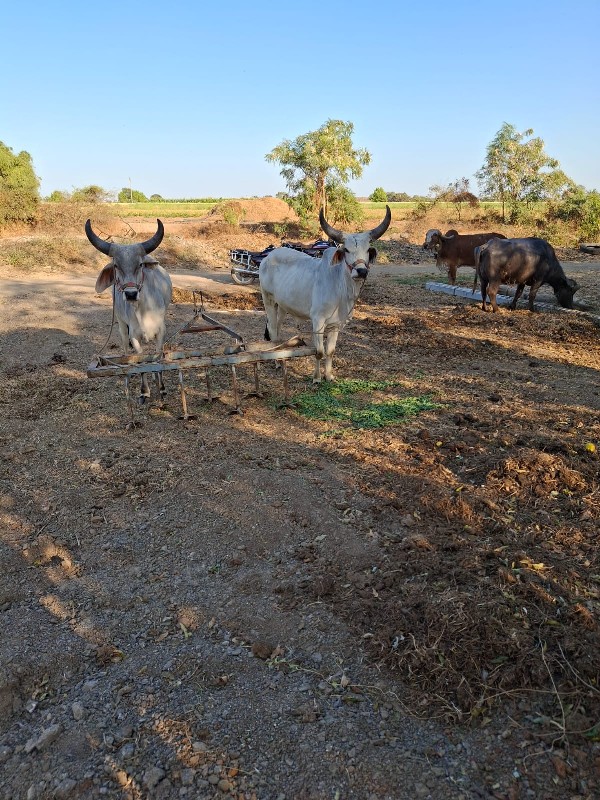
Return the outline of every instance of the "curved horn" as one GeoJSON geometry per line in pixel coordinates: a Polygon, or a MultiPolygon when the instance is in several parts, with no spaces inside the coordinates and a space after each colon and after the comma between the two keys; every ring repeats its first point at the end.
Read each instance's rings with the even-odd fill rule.
{"type": "Polygon", "coordinates": [[[164,236],[164,228],[163,224],[160,219],[157,219],[157,224],[158,226],[157,231],[152,238],[144,242],[140,243],[144,249],[147,255],[148,254],[155,250],[161,243],[164,236]]]}
{"type": "Polygon", "coordinates": [[[389,205],[386,205],[386,214],[383,221],[375,228],[369,232],[371,240],[375,240],[381,237],[385,233],[389,226],[391,222],[391,211],[389,205]]]}
{"type": "Polygon", "coordinates": [[[111,243],[107,242],[96,235],[93,231],[91,227],[91,222],[89,218],[85,224],[85,230],[87,237],[92,245],[101,252],[106,255],[108,255],[111,247],[111,243]]]}
{"type": "Polygon", "coordinates": [[[320,209],[319,219],[322,230],[326,233],[329,238],[338,243],[343,243],[344,239],[344,233],[332,227],[326,220],[324,216],[323,209],[320,209]]]}

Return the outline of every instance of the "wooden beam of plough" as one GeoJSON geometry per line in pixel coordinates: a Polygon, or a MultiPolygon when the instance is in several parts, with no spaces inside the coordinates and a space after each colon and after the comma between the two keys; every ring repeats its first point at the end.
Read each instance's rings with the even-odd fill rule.
{"type": "Polygon", "coordinates": [[[238,365],[313,356],[317,353],[314,347],[301,346],[281,349],[258,350],[219,355],[207,355],[197,351],[173,351],[166,354],[161,358],[157,355],[151,356],[134,355],[110,357],[98,357],[87,366],[87,377],[97,377],[132,376],[143,373],[153,373],[176,370],[206,368],[229,365],[238,365]]]}
{"type": "Polygon", "coordinates": [[[284,390],[284,404],[289,404],[289,389],[286,363],[289,359],[316,356],[316,349],[305,345],[304,341],[297,336],[286,342],[266,348],[264,343],[258,344],[247,344],[241,343],[234,347],[227,347],[224,354],[210,354],[203,350],[168,350],[164,354],[146,355],[135,354],[111,357],[99,356],[87,366],[87,377],[123,377],[125,381],[125,391],[131,417],[131,426],[136,427],[135,417],[129,389],[129,382],[132,377],[144,373],[155,373],[177,371],[183,412],[182,419],[187,420],[196,418],[188,413],[186,393],[183,376],[184,370],[193,369],[204,370],[207,383],[208,401],[215,399],[212,393],[209,371],[213,367],[230,366],[235,408],[235,413],[242,413],[236,370],[237,366],[248,364],[253,365],[255,390],[252,395],[261,397],[259,386],[257,365],[261,362],[281,361],[284,390]]]}

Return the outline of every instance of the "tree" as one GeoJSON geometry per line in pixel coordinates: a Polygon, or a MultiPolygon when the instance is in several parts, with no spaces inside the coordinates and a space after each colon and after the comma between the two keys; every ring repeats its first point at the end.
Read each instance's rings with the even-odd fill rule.
{"type": "Polygon", "coordinates": [[[54,202],[58,203],[63,202],[68,202],[70,199],[70,195],[68,192],[60,190],[55,190],[46,198],[47,202],[54,202]]]}
{"type": "Polygon", "coordinates": [[[382,187],[377,187],[372,193],[369,197],[369,200],[373,202],[387,202],[388,198],[387,194],[382,187]]]}
{"type": "Polygon", "coordinates": [[[512,213],[520,203],[524,202],[528,205],[536,201],[559,196],[567,187],[575,184],[559,169],[559,162],[545,153],[543,140],[538,137],[533,138],[533,129],[528,129],[520,134],[513,125],[505,122],[487,147],[485,162],[476,175],[483,193],[487,197],[499,199],[502,203],[502,215],[505,222],[507,204],[512,213]]]}
{"type": "Polygon", "coordinates": [[[73,202],[86,203],[99,203],[104,202],[108,199],[109,193],[101,187],[97,185],[91,185],[80,188],[75,188],[71,195],[71,199],[73,202]]]}
{"type": "Polygon", "coordinates": [[[31,156],[25,151],[15,154],[10,147],[0,141],[0,225],[12,222],[31,222],[35,219],[39,200],[39,180],[34,171],[31,156]]]}
{"type": "Polygon", "coordinates": [[[148,202],[148,199],[141,191],[124,187],[118,194],[118,202],[122,203],[135,202],[148,202]]]}
{"type": "Polygon", "coordinates": [[[367,150],[354,148],[352,138],[354,127],[352,123],[329,119],[317,130],[299,136],[293,140],[285,140],[264,157],[268,162],[281,164],[282,168],[280,173],[285,180],[288,190],[286,200],[304,220],[316,217],[322,207],[327,212],[327,187],[333,185],[346,185],[351,178],[360,178],[364,166],[370,163],[371,157],[367,150]]]}
{"type": "Polygon", "coordinates": [[[472,208],[479,206],[479,200],[470,190],[470,184],[468,179],[464,177],[454,181],[443,187],[436,185],[430,187],[430,192],[433,196],[432,206],[441,201],[452,203],[456,210],[459,222],[461,219],[462,207],[465,202],[472,208]]]}

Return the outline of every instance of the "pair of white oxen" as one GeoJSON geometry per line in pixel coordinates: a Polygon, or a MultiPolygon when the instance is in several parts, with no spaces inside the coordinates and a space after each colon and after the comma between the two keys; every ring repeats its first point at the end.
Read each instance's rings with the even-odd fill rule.
{"type": "MultiPolygon", "coordinates": [[[[377,251],[370,244],[383,235],[391,222],[390,208],[386,205],[386,215],[378,227],[365,232],[347,234],[330,226],[321,210],[320,221],[322,229],[339,246],[327,249],[319,260],[289,248],[275,248],[261,263],[259,277],[267,318],[265,338],[280,342],[281,327],[286,313],[302,320],[310,320],[316,352],[316,363],[313,382],[321,382],[321,360],[324,360],[325,381],[333,380],[332,361],[339,332],[347,322],[377,251]]],[[[142,353],[142,343],[156,340],[156,352],[162,353],[166,333],[165,316],[172,294],[172,283],[169,275],[150,254],[160,246],[164,235],[164,226],[159,219],[157,231],[150,239],[139,244],[121,245],[102,240],[93,230],[88,219],[84,228],[91,245],[112,259],[102,270],[96,282],[96,291],[100,293],[113,286],[114,316],[118,323],[124,353],[128,352],[130,342],[136,353],[142,353]]],[[[147,373],[142,373],[140,402],[144,402],[150,395],[147,373]]],[[[159,372],[161,396],[166,392],[159,372]]]]}

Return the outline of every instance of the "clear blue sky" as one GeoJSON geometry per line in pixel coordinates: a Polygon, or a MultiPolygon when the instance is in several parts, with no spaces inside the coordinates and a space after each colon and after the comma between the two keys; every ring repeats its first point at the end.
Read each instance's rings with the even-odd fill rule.
{"type": "Polygon", "coordinates": [[[547,154],[558,159],[566,173],[588,189],[600,189],[600,61],[598,43],[600,0],[507,0],[503,2],[354,2],[247,2],[133,1],[32,3],[25,0],[3,5],[0,56],[0,139],[15,151],[28,150],[41,181],[42,194],[95,184],[114,191],[126,186],[167,197],[262,196],[285,189],[277,167],[264,161],[265,154],[281,141],[315,129],[330,118],[353,122],[355,146],[369,149],[373,161],[350,187],[360,196],[377,188],[426,194],[430,185],[446,183],[463,176],[470,178],[483,163],[486,147],[504,121],[544,138],[547,154]]]}

